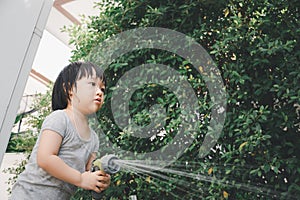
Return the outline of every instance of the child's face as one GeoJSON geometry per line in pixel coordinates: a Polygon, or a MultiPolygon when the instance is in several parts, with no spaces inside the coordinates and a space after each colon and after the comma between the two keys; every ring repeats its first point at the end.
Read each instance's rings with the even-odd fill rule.
{"type": "Polygon", "coordinates": [[[72,103],[75,108],[76,105],[76,108],[86,115],[94,113],[100,109],[104,101],[104,96],[105,86],[101,79],[96,77],[97,76],[93,76],[89,77],[84,77],[76,81],[77,87],[73,87],[72,98],[72,103]]]}

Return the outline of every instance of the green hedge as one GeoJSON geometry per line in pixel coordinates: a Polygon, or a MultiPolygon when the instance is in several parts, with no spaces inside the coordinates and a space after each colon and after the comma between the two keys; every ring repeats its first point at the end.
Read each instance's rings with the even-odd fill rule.
{"type": "MultiPolygon", "coordinates": [[[[177,132],[171,131],[181,126],[180,109],[177,97],[166,88],[153,84],[146,85],[135,92],[129,102],[130,115],[137,124],[146,125],[151,122],[150,108],[157,103],[165,109],[167,117],[165,127],[167,134],[158,140],[137,139],[131,135],[135,130],[122,130],[114,122],[114,115],[122,116],[122,113],[112,113],[110,105],[112,93],[118,81],[126,72],[143,63],[160,63],[170,66],[188,79],[190,84],[198,95],[199,110],[195,111],[204,114],[200,125],[196,131],[195,140],[180,158],[170,168],[186,172],[185,176],[175,173],[164,173],[169,179],[156,178],[152,175],[120,172],[114,176],[112,187],[105,193],[117,199],[124,199],[135,193],[139,199],[288,199],[300,199],[299,153],[300,149],[299,131],[300,87],[299,12],[300,2],[296,0],[260,0],[252,1],[230,0],[208,0],[188,1],[176,0],[154,1],[147,0],[121,1],[105,1],[97,6],[102,9],[98,16],[86,18],[81,26],[66,28],[72,38],[70,42],[75,46],[72,60],[90,59],[90,51],[106,39],[119,33],[139,27],[162,27],[180,32],[196,40],[210,54],[221,73],[228,94],[225,125],[217,144],[206,157],[202,158],[199,154],[202,141],[207,132],[211,108],[211,99],[201,75],[185,59],[168,52],[155,49],[147,49],[131,52],[116,59],[106,70],[108,92],[104,108],[99,114],[100,127],[114,143],[124,149],[138,153],[150,151],[169,143],[177,132]],[[187,178],[192,174],[196,178],[187,178]]],[[[120,49],[126,48],[120,42],[120,49]]],[[[105,151],[105,147],[101,147],[100,151],[105,151]]],[[[78,198],[83,195],[79,191],[78,198]]],[[[123,84],[130,84],[129,80],[123,84]]]]}

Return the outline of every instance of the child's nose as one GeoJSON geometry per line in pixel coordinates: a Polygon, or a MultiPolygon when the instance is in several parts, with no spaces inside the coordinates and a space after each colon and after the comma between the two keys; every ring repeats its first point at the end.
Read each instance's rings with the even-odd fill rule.
{"type": "Polygon", "coordinates": [[[96,92],[97,95],[103,95],[103,92],[101,88],[97,87],[96,92]]]}

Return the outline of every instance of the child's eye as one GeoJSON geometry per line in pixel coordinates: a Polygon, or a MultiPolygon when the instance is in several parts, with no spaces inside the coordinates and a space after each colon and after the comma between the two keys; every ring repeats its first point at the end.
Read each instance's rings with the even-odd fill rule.
{"type": "Polygon", "coordinates": [[[96,83],[95,82],[91,82],[90,83],[92,86],[96,86],[96,83]]]}

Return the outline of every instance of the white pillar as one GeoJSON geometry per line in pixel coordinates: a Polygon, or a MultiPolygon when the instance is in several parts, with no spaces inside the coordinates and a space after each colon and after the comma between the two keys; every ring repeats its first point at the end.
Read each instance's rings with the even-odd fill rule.
{"type": "Polygon", "coordinates": [[[0,25],[1,29],[0,34],[0,96],[0,166],[10,137],[11,131],[25,87],[32,65],[44,29],[54,0],[0,0],[0,25]]]}

